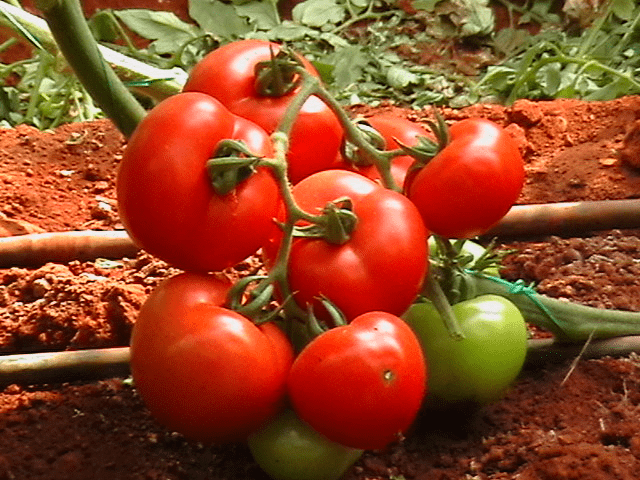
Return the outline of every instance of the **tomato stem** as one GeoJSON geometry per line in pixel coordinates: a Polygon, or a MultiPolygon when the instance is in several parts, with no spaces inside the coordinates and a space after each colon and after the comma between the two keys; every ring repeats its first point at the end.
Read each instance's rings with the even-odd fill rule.
{"type": "Polygon", "coordinates": [[[456,340],[463,340],[465,337],[445,293],[440,284],[436,279],[432,272],[429,272],[425,280],[424,295],[431,301],[441,317],[450,336],[456,340]]]}
{"type": "Polygon", "coordinates": [[[302,68],[300,59],[294,53],[287,49],[282,48],[276,55],[270,46],[270,60],[256,64],[255,69],[255,89],[261,96],[274,97],[281,97],[293,91],[300,83],[302,79],[298,72],[298,68],[302,68]]]}
{"type": "Polygon", "coordinates": [[[357,127],[341,104],[323,87],[319,79],[315,77],[305,70],[300,67],[299,72],[303,79],[302,88],[309,87],[308,96],[314,95],[321,99],[332,111],[336,116],[344,129],[345,140],[361,150],[365,156],[371,159],[380,173],[383,184],[387,188],[396,191],[401,192],[401,187],[397,185],[391,173],[390,167],[392,158],[396,156],[405,154],[400,150],[394,150],[393,153],[381,150],[377,148],[368,140],[367,136],[361,129],[357,127]]]}
{"type": "Polygon", "coordinates": [[[211,185],[218,195],[224,196],[230,193],[242,182],[249,178],[256,170],[256,166],[259,162],[260,158],[249,151],[245,143],[241,141],[228,139],[220,142],[216,148],[213,158],[208,161],[206,165],[211,185]]]}

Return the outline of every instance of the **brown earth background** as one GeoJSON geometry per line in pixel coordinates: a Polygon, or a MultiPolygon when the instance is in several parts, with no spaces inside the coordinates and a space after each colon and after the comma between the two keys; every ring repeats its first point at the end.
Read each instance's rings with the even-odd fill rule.
{"type": "MultiPolygon", "coordinates": [[[[528,368],[503,400],[480,409],[425,413],[405,441],[380,452],[368,452],[346,475],[345,479],[488,480],[508,479],[529,480],[637,480],[640,470],[640,363],[636,354],[618,358],[582,359],[573,370],[569,362],[528,368]]],[[[243,445],[209,447],[191,443],[155,424],[132,387],[123,377],[102,380],[35,385],[2,385],[0,396],[0,479],[149,479],[208,479],[217,480],[266,479],[243,445]]],[[[513,106],[479,105],[460,110],[443,109],[442,113],[448,121],[474,116],[489,118],[506,127],[519,142],[526,162],[527,182],[518,203],[640,198],[640,173],[624,161],[640,159],[636,127],[640,119],[640,96],[605,102],[565,100],[543,102],[517,101],[513,106]]],[[[38,268],[0,268],[0,354],[126,346],[139,307],[154,286],[176,270],[142,252],[133,258],[46,264],[38,268]]],[[[114,176],[126,142],[108,120],[62,126],[54,131],[42,132],[26,125],[0,131],[0,237],[40,231],[107,230],[120,229],[115,194],[114,176]]],[[[500,248],[515,250],[504,259],[502,276],[536,283],[538,292],[597,307],[640,311],[640,241],[635,230],[585,232],[577,237],[548,237],[500,240],[500,248]]],[[[366,114],[390,109],[417,122],[426,122],[432,112],[383,107],[354,109],[354,113],[366,114]]]]}

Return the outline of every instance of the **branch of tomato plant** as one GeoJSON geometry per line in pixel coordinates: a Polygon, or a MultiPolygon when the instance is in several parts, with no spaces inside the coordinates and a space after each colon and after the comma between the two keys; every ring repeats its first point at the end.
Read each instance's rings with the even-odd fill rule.
{"type": "MultiPolygon", "coordinates": [[[[289,148],[289,137],[295,122],[305,102],[314,95],[329,104],[362,148],[367,148],[373,155],[388,156],[370,145],[359,130],[355,127],[342,108],[321,85],[319,79],[296,67],[295,58],[278,60],[274,57],[265,67],[274,69],[283,64],[299,73],[291,78],[296,81],[297,92],[293,96],[276,130],[271,136],[274,153],[272,158],[257,158],[240,149],[237,153],[246,156],[231,155],[224,158],[213,158],[208,165],[215,175],[236,177],[234,173],[227,174],[226,169],[237,171],[243,161],[254,168],[265,167],[270,169],[278,184],[284,207],[285,219],[279,225],[282,231],[282,237],[277,255],[266,277],[247,280],[247,286],[255,282],[255,287],[249,293],[242,287],[233,291],[229,303],[235,310],[248,315],[257,321],[264,321],[266,303],[270,300],[267,294],[276,284],[279,296],[284,299],[279,309],[285,322],[285,329],[289,334],[296,324],[302,323],[313,332],[315,323],[313,311],[307,311],[295,302],[288,281],[287,274],[290,252],[295,237],[321,238],[329,243],[342,244],[349,240],[352,231],[356,226],[358,220],[352,210],[352,204],[349,198],[339,198],[327,203],[320,214],[303,211],[296,203],[289,180],[286,155],[289,148]],[[241,300],[247,292],[252,297],[244,305],[241,300]]],[[[341,314],[324,299],[325,309],[340,323],[341,314]]],[[[273,78],[278,78],[278,71],[262,77],[271,85],[273,78]]],[[[214,186],[220,182],[214,181],[214,186]]]]}
{"type": "MultiPolygon", "coordinates": [[[[341,123],[345,135],[345,139],[357,148],[361,149],[364,153],[376,166],[381,176],[381,180],[386,188],[396,191],[401,192],[401,187],[397,185],[391,173],[390,167],[392,159],[406,153],[401,149],[386,151],[377,148],[368,140],[366,135],[352,120],[341,104],[324,88],[319,80],[301,67],[298,71],[302,79],[302,85],[307,85],[306,97],[314,95],[321,99],[333,112],[341,123]]],[[[283,121],[290,125],[291,118],[283,121]]],[[[295,118],[295,111],[291,110],[291,115],[295,118]]]]}

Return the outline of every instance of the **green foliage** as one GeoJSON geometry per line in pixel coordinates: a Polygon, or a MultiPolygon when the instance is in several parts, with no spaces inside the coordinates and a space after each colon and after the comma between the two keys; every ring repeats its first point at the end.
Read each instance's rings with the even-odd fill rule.
{"type": "Polygon", "coordinates": [[[591,26],[575,35],[556,28],[549,28],[534,36],[520,38],[514,41],[514,29],[507,29],[494,36],[495,48],[508,54],[503,62],[488,67],[482,79],[472,88],[479,101],[486,97],[496,97],[508,104],[519,98],[542,99],[565,98],[579,98],[587,100],[610,100],[624,95],[640,93],[640,80],[638,76],[640,69],[640,8],[625,0],[616,0],[609,3],[607,11],[593,22],[591,26]]]}
{"type": "MultiPolygon", "coordinates": [[[[482,101],[510,103],[519,98],[546,99],[569,97],[591,100],[603,100],[640,92],[640,7],[632,0],[610,0],[587,28],[563,23],[562,13],[554,10],[555,0],[529,0],[525,5],[499,0],[514,15],[511,27],[495,31],[495,18],[488,0],[415,0],[407,2],[414,11],[408,13],[392,0],[305,0],[294,7],[290,19],[280,19],[277,0],[189,0],[190,22],[183,21],[171,12],[134,9],[99,12],[89,21],[95,36],[113,48],[147,63],[164,68],[179,67],[187,71],[210,50],[222,44],[242,38],[260,38],[287,43],[313,61],[335,96],[344,104],[365,103],[374,105],[383,100],[417,108],[435,104],[459,107],[482,101]],[[145,49],[137,49],[127,31],[150,41],[145,49]],[[522,26],[533,22],[542,25],[541,32],[533,36],[522,26]]],[[[37,44],[34,58],[11,65],[0,65],[0,74],[4,82],[0,95],[0,116],[6,124],[30,123],[41,128],[49,128],[63,122],[90,119],[102,115],[60,59],[54,59],[37,44]]]]}
{"type": "Polygon", "coordinates": [[[0,74],[5,80],[5,84],[0,91],[0,126],[9,127],[24,123],[30,124],[40,129],[53,128],[63,123],[74,121],[83,121],[103,117],[101,110],[94,105],[93,101],[76,78],[64,71],[63,62],[40,49],[33,58],[7,66],[0,66],[0,74]],[[9,82],[11,78],[20,78],[13,84],[9,82]]]}

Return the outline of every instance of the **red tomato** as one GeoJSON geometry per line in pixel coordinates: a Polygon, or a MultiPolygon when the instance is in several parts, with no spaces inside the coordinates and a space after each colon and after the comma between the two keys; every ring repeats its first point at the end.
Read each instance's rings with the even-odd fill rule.
{"type": "Polygon", "coordinates": [[[409,326],[396,316],[382,312],[370,312],[356,318],[350,325],[331,329],[312,340],[299,354],[291,368],[288,380],[289,397],[297,414],[313,428],[331,440],[349,447],[363,449],[381,449],[395,440],[410,427],[419,410],[426,391],[427,374],[424,357],[419,342],[409,326]]]}
{"type": "MultiPolygon", "coordinates": [[[[419,213],[413,204],[403,195],[384,188],[361,175],[343,170],[327,170],[307,177],[293,188],[293,196],[300,207],[307,212],[316,213],[329,202],[347,196],[353,201],[353,210],[359,220],[348,241],[341,245],[331,244],[323,239],[295,238],[291,249],[288,270],[288,282],[296,300],[303,308],[310,303],[319,307],[318,297],[324,296],[331,300],[350,320],[367,311],[380,310],[400,315],[410,306],[420,289],[427,270],[427,234],[419,213]]],[[[281,237],[281,230],[274,228],[274,234],[264,250],[267,264],[273,263],[281,237]]],[[[316,308],[316,312],[322,314],[321,308],[316,308]]]]}
{"type": "MultiPolygon", "coordinates": [[[[230,105],[241,99],[258,95],[255,84],[255,65],[270,60],[271,52],[275,55],[280,51],[281,45],[276,43],[257,39],[245,39],[226,44],[212,51],[193,67],[185,87],[185,91],[199,91],[210,94],[226,105],[230,105]]],[[[320,77],[314,66],[303,57],[299,56],[302,66],[314,76],[320,77]]],[[[294,94],[300,89],[296,89],[294,94]]]]}
{"type": "Polygon", "coordinates": [[[252,254],[264,243],[279,205],[279,187],[268,168],[259,168],[231,192],[220,196],[213,189],[205,166],[221,140],[230,138],[244,141],[252,152],[260,156],[271,156],[272,150],[269,137],[264,130],[247,120],[233,115],[219,102],[210,96],[198,93],[183,93],[171,97],[157,105],[140,123],[128,143],[118,172],[117,187],[119,214],[126,229],[137,244],[150,253],[184,270],[201,271],[220,270],[234,265],[252,254]]]}
{"type": "MultiPolygon", "coordinates": [[[[400,147],[398,140],[403,144],[409,146],[416,146],[419,137],[425,137],[430,138],[434,136],[417,123],[406,118],[395,115],[391,113],[381,113],[372,116],[365,119],[374,129],[380,133],[385,141],[385,150],[393,150],[400,147]]],[[[414,162],[414,158],[409,155],[403,155],[394,158],[391,165],[391,173],[397,185],[402,188],[408,169],[414,162]]],[[[338,168],[345,168],[359,173],[373,180],[380,181],[381,178],[377,168],[373,165],[367,166],[348,165],[344,160],[338,168]]]]}
{"type": "Polygon", "coordinates": [[[286,380],[293,356],[292,348],[280,330],[275,325],[258,327],[249,320],[235,312],[221,307],[230,286],[228,281],[200,274],[186,273],[162,282],[151,294],[143,305],[133,329],[131,343],[131,370],[136,387],[148,409],[158,422],[192,440],[210,443],[242,440],[278,412],[283,406],[286,389],[286,380]]]}
{"type": "MultiPolygon", "coordinates": [[[[270,60],[272,52],[277,55],[281,48],[278,44],[261,40],[250,39],[229,43],[211,52],[194,67],[185,86],[183,91],[194,91],[206,93],[220,100],[231,112],[248,119],[263,127],[270,134],[276,130],[289,104],[300,88],[279,97],[262,96],[256,88],[255,66],[259,63],[270,60]]],[[[330,168],[334,161],[339,150],[342,136],[342,128],[340,122],[328,106],[317,97],[313,96],[306,101],[292,128],[287,159],[289,163],[289,178],[294,183],[315,172],[330,168]]],[[[305,69],[317,77],[317,71],[308,61],[301,59],[305,69]]]]}
{"type": "Polygon", "coordinates": [[[408,196],[419,209],[428,229],[434,233],[451,238],[470,238],[484,233],[504,216],[519,196],[524,183],[524,163],[515,140],[498,125],[488,120],[475,118],[458,121],[450,129],[450,143],[419,171],[405,187],[408,196]]]}

